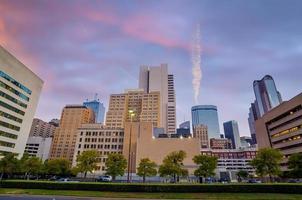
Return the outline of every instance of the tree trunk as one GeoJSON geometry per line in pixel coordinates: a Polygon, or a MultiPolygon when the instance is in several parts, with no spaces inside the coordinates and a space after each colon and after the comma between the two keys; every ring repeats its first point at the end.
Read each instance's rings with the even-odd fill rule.
{"type": "Polygon", "coordinates": [[[2,181],[2,180],[4,173],[3,171],[1,174],[0,180],[2,181]]]}
{"type": "Polygon", "coordinates": [[[176,182],[176,174],[173,175],[174,181],[175,184],[176,182]]]}
{"type": "Polygon", "coordinates": [[[146,177],[144,175],[143,177],[143,183],[145,183],[145,181],[146,177]]]}
{"type": "Polygon", "coordinates": [[[84,177],[86,180],[87,172],[88,171],[85,171],[84,173],[84,177]]]}

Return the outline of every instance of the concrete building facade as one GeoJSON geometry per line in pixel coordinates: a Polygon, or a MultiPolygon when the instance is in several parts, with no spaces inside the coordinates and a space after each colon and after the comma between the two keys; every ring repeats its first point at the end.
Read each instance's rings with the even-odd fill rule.
{"type": "Polygon", "coordinates": [[[51,137],[47,137],[47,138],[39,136],[30,136],[27,141],[25,149],[25,152],[29,154],[29,156],[41,158],[40,159],[43,161],[49,159],[50,147],[51,147],[52,139],[51,137]]]}
{"type": "Polygon", "coordinates": [[[22,156],[26,145],[26,143],[34,116],[43,84],[43,81],[29,69],[12,55],[1,46],[0,47],[0,153],[10,152],[15,153],[20,157],[22,156]]]}
{"type": "Polygon", "coordinates": [[[79,105],[68,105],[64,107],[61,115],[60,126],[56,129],[51,147],[50,158],[51,159],[59,158],[63,158],[68,159],[71,163],[73,158],[77,136],[77,130],[81,125],[81,124],[94,122],[94,116],[93,111],[85,106],[79,105]]]}
{"type": "Polygon", "coordinates": [[[211,138],[210,141],[210,148],[213,149],[232,149],[233,147],[232,148],[232,144],[231,140],[230,140],[227,138],[211,138]]]}
{"type": "Polygon", "coordinates": [[[209,148],[209,141],[208,134],[208,130],[207,126],[203,125],[196,125],[195,127],[194,125],[193,132],[193,136],[194,138],[198,138],[200,142],[201,148],[209,148]]]}
{"type": "Polygon", "coordinates": [[[84,151],[91,150],[95,150],[99,152],[99,158],[98,167],[96,171],[95,169],[95,174],[105,174],[105,164],[108,154],[115,153],[122,154],[123,150],[124,130],[121,128],[110,128],[105,126],[101,124],[82,124],[77,130],[77,139],[75,147],[75,153],[73,159],[72,165],[76,167],[77,161],[76,163],[77,156],[81,154],[84,151]]]}
{"type": "Polygon", "coordinates": [[[287,167],[287,161],[290,155],[297,153],[302,153],[302,92],[300,94],[287,101],[285,101],[278,106],[272,109],[266,113],[260,118],[255,122],[255,126],[257,139],[259,148],[271,147],[280,150],[284,156],[284,159],[282,165],[285,171],[287,167]]]}
{"type": "Polygon", "coordinates": [[[175,96],[174,81],[174,77],[172,74],[168,74],[168,64],[162,64],[159,66],[141,66],[140,70],[139,79],[139,88],[143,89],[144,92],[148,93],[156,91],[160,92],[160,96],[161,100],[160,99],[161,120],[161,124],[165,130],[165,132],[171,134],[175,133],[176,129],[176,103],[175,96]]]}
{"type": "Polygon", "coordinates": [[[32,137],[32,136],[45,138],[49,137],[53,137],[54,134],[57,127],[49,123],[37,118],[34,118],[32,124],[30,131],[30,132],[29,136],[32,137]]]}

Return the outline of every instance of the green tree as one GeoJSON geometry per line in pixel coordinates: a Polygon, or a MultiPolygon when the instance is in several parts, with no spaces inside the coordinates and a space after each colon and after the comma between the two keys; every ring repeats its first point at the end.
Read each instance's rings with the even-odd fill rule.
{"type": "Polygon", "coordinates": [[[138,170],[137,174],[138,176],[143,177],[143,181],[145,184],[146,177],[153,176],[155,176],[157,173],[156,167],[156,163],[152,161],[148,158],[142,158],[140,161],[139,165],[137,169],[138,170]]]}
{"type": "Polygon", "coordinates": [[[47,174],[51,175],[66,176],[70,175],[71,174],[70,163],[68,160],[64,159],[51,159],[53,160],[49,160],[44,163],[45,166],[44,166],[47,173],[47,174]]]}
{"type": "Polygon", "coordinates": [[[17,156],[13,153],[5,153],[1,159],[0,162],[0,171],[1,173],[0,180],[2,180],[4,174],[7,174],[8,178],[9,177],[14,173],[17,171],[19,162],[18,163],[18,159],[14,156],[17,156]]]}
{"type": "Polygon", "coordinates": [[[95,150],[87,150],[89,151],[84,151],[80,154],[77,157],[77,167],[78,171],[84,173],[84,178],[86,178],[88,172],[92,173],[93,170],[97,169],[97,164],[99,155],[97,151],[95,150]]]}
{"type": "Polygon", "coordinates": [[[297,154],[293,154],[289,157],[288,164],[288,169],[290,169],[290,176],[297,178],[302,178],[302,153],[295,153],[297,154]]]}
{"type": "Polygon", "coordinates": [[[215,171],[217,164],[217,157],[205,155],[195,155],[193,159],[194,163],[198,165],[198,168],[194,171],[194,175],[198,177],[202,177],[205,178],[216,175],[215,174],[214,170],[215,171]]]}
{"type": "Polygon", "coordinates": [[[30,157],[26,154],[24,154],[20,161],[20,163],[21,171],[25,174],[25,178],[26,176],[28,180],[29,179],[30,175],[34,174],[39,175],[42,171],[43,163],[41,159],[37,157],[30,157]]]}
{"type": "Polygon", "coordinates": [[[126,167],[127,167],[127,161],[123,155],[121,154],[117,154],[111,153],[113,154],[109,154],[107,159],[105,163],[106,169],[106,174],[112,176],[112,180],[114,181],[117,175],[123,176],[124,175],[126,167]]]}
{"type": "Polygon", "coordinates": [[[268,148],[264,148],[259,150],[256,156],[250,163],[256,170],[257,175],[258,175],[261,177],[269,176],[269,181],[272,181],[273,176],[279,175],[280,173],[280,163],[282,159],[282,155],[280,151],[276,149],[268,148]]]}
{"type": "Polygon", "coordinates": [[[187,176],[188,174],[188,172],[185,168],[184,170],[183,160],[185,159],[186,155],[186,153],[185,152],[181,150],[182,151],[176,151],[172,152],[165,157],[162,165],[160,165],[159,169],[159,173],[161,177],[169,176],[173,177],[174,182],[177,182],[177,178],[180,176],[187,176]]]}
{"type": "Polygon", "coordinates": [[[239,170],[236,175],[237,175],[238,179],[238,182],[240,182],[245,179],[248,178],[249,174],[248,171],[243,170],[239,170]]]}

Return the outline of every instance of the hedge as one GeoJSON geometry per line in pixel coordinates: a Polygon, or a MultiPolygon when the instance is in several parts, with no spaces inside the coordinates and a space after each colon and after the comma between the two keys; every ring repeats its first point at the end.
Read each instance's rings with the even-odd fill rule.
{"type": "Polygon", "coordinates": [[[39,189],[62,190],[75,190],[98,191],[125,192],[153,192],[176,193],[279,193],[298,194],[302,194],[302,184],[189,184],[138,184],[116,183],[66,183],[43,181],[13,181],[8,180],[0,182],[0,187],[5,188],[33,189],[39,189]]]}

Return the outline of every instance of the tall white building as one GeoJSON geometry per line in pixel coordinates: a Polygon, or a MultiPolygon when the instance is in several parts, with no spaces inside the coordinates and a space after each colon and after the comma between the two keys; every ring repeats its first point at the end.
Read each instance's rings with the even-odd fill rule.
{"type": "Polygon", "coordinates": [[[43,81],[29,69],[1,46],[0,47],[0,153],[11,152],[18,154],[19,157],[23,155],[26,143],[30,130],[43,84],[43,81]]]}
{"type": "Polygon", "coordinates": [[[47,160],[49,157],[50,149],[52,141],[52,137],[46,137],[46,138],[39,136],[30,136],[27,141],[26,145],[25,150],[29,155],[29,156],[41,158],[40,159],[43,161],[47,160]]]}
{"type": "Polygon", "coordinates": [[[141,66],[140,70],[139,79],[139,88],[143,89],[145,92],[149,93],[155,91],[159,91],[161,98],[161,103],[160,107],[161,111],[161,124],[167,133],[170,134],[175,133],[176,125],[176,104],[175,97],[174,82],[174,78],[172,74],[168,74],[168,64],[162,64],[159,66],[141,66]]]}

